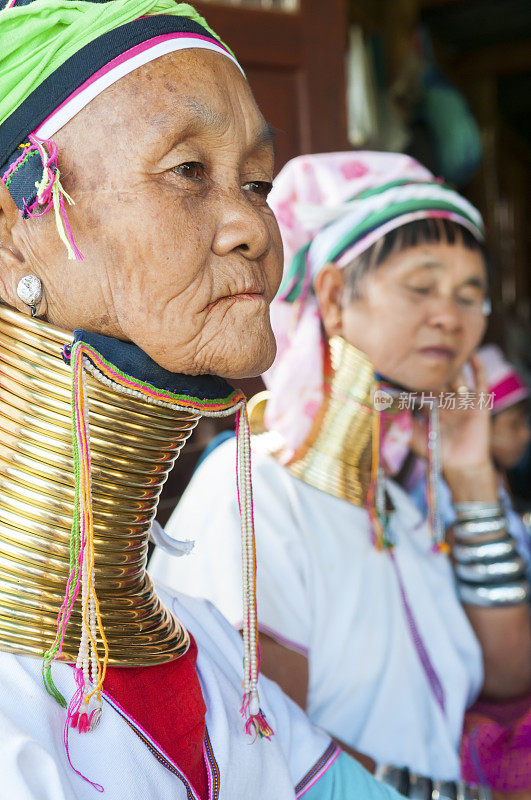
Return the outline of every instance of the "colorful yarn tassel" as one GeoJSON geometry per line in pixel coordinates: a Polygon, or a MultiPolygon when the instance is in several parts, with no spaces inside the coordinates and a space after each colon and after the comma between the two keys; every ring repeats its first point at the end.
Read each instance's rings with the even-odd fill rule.
{"type": "Polygon", "coordinates": [[[75,485],[74,510],[70,541],[70,571],[64,599],[59,612],[57,630],[53,645],[43,656],[43,677],[46,690],[64,707],[67,703],[55,686],[51,674],[52,663],[61,655],[67,626],[81,589],[82,630],[76,666],[76,675],[82,674],[82,689],[80,703],[76,693],[69,704],[67,715],[69,725],[75,718],[78,731],[93,729],[99,720],[101,712],[101,690],[108,660],[108,647],[104,631],[95,587],[94,570],[94,538],[91,493],[91,478],[90,445],[88,423],[88,405],[83,370],[83,344],[75,343],[72,347],[70,355],[72,366],[72,437],[75,485]],[[98,634],[104,650],[103,662],[99,657],[97,641],[98,634]]]}
{"type": "Polygon", "coordinates": [[[75,204],[73,200],[65,191],[60,181],[60,173],[57,163],[58,150],[56,144],[51,140],[42,140],[30,134],[28,138],[30,147],[39,151],[43,167],[43,174],[40,183],[36,184],[37,194],[35,201],[29,206],[24,204],[27,215],[31,217],[38,217],[44,215],[53,207],[55,215],[56,225],[59,236],[67,250],[69,260],[83,260],[83,255],[76,246],[65,209],[65,197],[69,205],[75,204]]]}
{"type": "Polygon", "coordinates": [[[66,702],[53,683],[50,670],[53,661],[60,656],[66,628],[75,602],[80,592],[83,612],[80,646],[74,671],[77,689],[68,706],[64,742],[68,746],[68,731],[71,726],[82,732],[94,729],[101,715],[101,693],[109,655],[94,584],[94,539],[91,491],[90,444],[88,421],[88,401],[83,370],[114,390],[161,406],[211,417],[223,417],[236,412],[237,466],[236,474],[242,536],[244,677],[243,682],[244,694],[241,712],[245,720],[245,732],[256,737],[271,739],[273,733],[260,706],[258,680],[260,662],[257,619],[256,588],[256,558],[251,471],[251,453],[250,432],[245,395],[234,390],[224,399],[208,401],[159,389],[151,384],[140,381],[121,371],[107,361],[92,347],[81,341],[64,348],[63,357],[72,367],[72,420],[75,487],[74,515],[70,543],[70,570],[65,597],[58,618],[58,629],[53,645],[45,655],[43,663],[43,676],[47,690],[65,707],[66,702]],[[105,653],[99,656],[97,636],[105,653]]]}

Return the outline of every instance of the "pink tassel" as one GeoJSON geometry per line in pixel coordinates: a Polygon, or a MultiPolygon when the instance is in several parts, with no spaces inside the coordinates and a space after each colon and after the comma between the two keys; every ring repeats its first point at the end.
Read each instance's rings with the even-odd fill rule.
{"type": "Polygon", "coordinates": [[[69,733],[70,727],[76,728],[81,732],[90,730],[90,723],[92,718],[92,714],[88,717],[86,713],[79,714],[85,688],[85,681],[82,669],[74,666],[74,677],[77,687],[68,707],[66,720],[64,728],[63,737],[67,758],[71,768],[75,773],[99,792],[103,792],[104,788],[99,784],[92,781],[75,768],[70,757],[69,744],[69,733]]]}
{"type": "Polygon", "coordinates": [[[270,740],[274,733],[267,721],[261,709],[257,714],[249,716],[245,724],[245,733],[252,736],[254,732],[253,742],[258,738],[260,739],[264,738],[270,740]]]}
{"type": "Polygon", "coordinates": [[[65,192],[60,182],[60,175],[58,165],[58,148],[53,140],[42,140],[31,134],[27,137],[32,146],[38,150],[43,164],[43,177],[41,182],[38,186],[38,193],[35,201],[31,206],[23,205],[29,217],[39,217],[46,213],[53,207],[55,211],[57,228],[60,237],[66,247],[70,258],[77,260],[83,260],[83,256],[75,243],[66,212],[64,200],[65,196],[69,202],[74,203],[65,192]],[[40,213],[36,212],[37,207],[41,209],[40,213]]]}
{"type": "Polygon", "coordinates": [[[248,692],[244,694],[240,712],[245,722],[244,728],[247,735],[253,736],[253,742],[258,738],[265,738],[270,740],[274,733],[267,721],[265,715],[259,705],[258,695],[248,692]]]}

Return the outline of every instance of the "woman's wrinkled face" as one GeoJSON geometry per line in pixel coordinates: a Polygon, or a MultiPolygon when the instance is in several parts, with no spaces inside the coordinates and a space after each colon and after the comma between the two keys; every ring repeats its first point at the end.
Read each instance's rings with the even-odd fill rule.
{"type": "Polygon", "coordinates": [[[393,253],[362,280],[359,298],[342,302],[347,293],[342,291],[344,276],[334,265],[326,265],[331,271],[331,280],[339,280],[336,311],[320,297],[327,282],[326,276],[315,282],[327,334],[337,333],[367,354],[377,370],[388,379],[415,391],[442,390],[452,382],[483,336],[486,320],[482,308],[487,289],[487,275],[482,255],[459,244],[432,243],[419,245],[393,253]]]}
{"type": "Polygon", "coordinates": [[[70,262],[56,232],[52,213],[29,221],[17,220],[12,232],[13,250],[24,258],[17,279],[30,272],[40,276],[45,287],[47,320],[68,329],[81,328],[135,342],[165,369],[193,374],[212,373],[231,378],[257,375],[270,365],[276,350],[269,320],[269,306],[280,282],[282,253],[277,223],[266,201],[273,175],[273,151],[270,131],[256,105],[246,80],[229,58],[201,49],[166,55],[134,71],[98,96],[56,135],[63,186],[76,203],[67,210],[76,243],[85,261],[70,262]]]}

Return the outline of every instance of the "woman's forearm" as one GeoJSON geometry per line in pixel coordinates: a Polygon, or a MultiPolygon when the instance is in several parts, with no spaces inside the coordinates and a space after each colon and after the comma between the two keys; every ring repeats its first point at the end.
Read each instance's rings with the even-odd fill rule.
{"type": "MultiPolygon", "coordinates": [[[[502,606],[498,605],[484,606],[466,601],[466,593],[463,602],[464,608],[482,647],[485,675],[483,694],[493,699],[508,699],[528,692],[531,687],[531,622],[527,600],[518,604],[502,606]]],[[[461,504],[495,504],[498,499],[498,480],[493,464],[486,462],[471,468],[451,470],[445,475],[457,507],[461,504]]],[[[462,532],[466,539],[460,548],[455,548],[457,578],[474,565],[466,563],[467,546],[471,553],[470,545],[480,545],[486,542],[508,540],[507,531],[503,525],[498,532],[471,537],[466,541],[467,530],[465,525],[462,532]],[[465,556],[465,564],[458,562],[465,556]]],[[[475,566],[478,571],[485,565],[479,561],[475,566]]],[[[511,558],[516,565],[518,559],[517,555],[511,558]]],[[[492,527],[497,527],[494,519],[492,527]]],[[[479,519],[479,528],[483,522],[479,519]]],[[[494,590],[497,584],[491,584],[494,590]]]]}
{"type": "Polygon", "coordinates": [[[498,498],[498,476],[492,463],[489,461],[464,468],[455,467],[444,471],[445,478],[451,491],[454,503],[478,501],[489,502],[496,502],[498,498]]]}
{"type": "Polygon", "coordinates": [[[484,681],[482,694],[493,700],[508,700],[525,694],[531,690],[531,640],[529,608],[527,603],[516,606],[487,608],[464,604],[464,608],[481,645],[484,665],[484,681]]]}

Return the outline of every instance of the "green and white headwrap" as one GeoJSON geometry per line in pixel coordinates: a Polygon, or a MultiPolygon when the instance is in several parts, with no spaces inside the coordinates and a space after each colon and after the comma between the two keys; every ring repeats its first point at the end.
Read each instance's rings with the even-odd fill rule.
{"type": "Polygon", "coordinates": [[[188,48],[208,49],[227,56],[240,68],[234,56],[192,6],[172,0],[9,0],[0,14],[0,37],[2,52],[0,63],[0,176],[24,217],[39,216],[54,208],[58,230],[71,258],[83,258],[74,243],[65,210],[65,202],[73,202],[61,186],[57,149],[51,137],[95,97],[126,74],[165,54],[188,48]]]}

